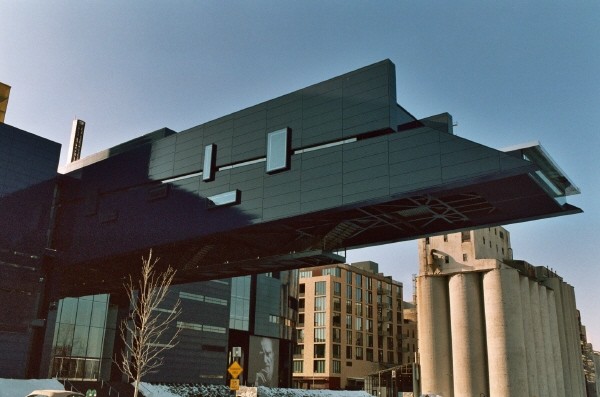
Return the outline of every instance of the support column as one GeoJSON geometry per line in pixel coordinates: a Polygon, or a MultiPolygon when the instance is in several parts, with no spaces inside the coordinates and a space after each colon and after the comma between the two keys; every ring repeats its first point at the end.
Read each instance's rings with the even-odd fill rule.
{"type": "Polygon", "coordinates": [[[516,269],[494,269],[484,274],[483,279],[485,315],[486,321],[486,332],[488,352],[489,381],[490,397],[528,397],[529,393],[526,360],[520,293],[519,275],[516,269]]]}
{"type": "Polygon", "coordinates": [[[523,276],[519,276],[521,294],[523,317],[523,325],[525,341],[526,359],[528,379],[529,393],[530,396],[540,396],[535,342],[534,337],[532,314],[529,283],[530,282],[529,278],[523,276]]]}
{"type": "Polygon", "coordinates": [[[419,339],[418,343],[421,371],[421,388],[423,394],[437,394],[446,397],[453,397],[452,376],[452,359],[449,312],[448,287],[446,278],[422,275],[417,278],[417,297],[418,331],[419,339]]]}
{"type": "Polygon", "coordinates": [[[483,308],[481,284],[481,273],[460,273],[449,277],[449,295],[452,348],[454,394],[458,396],[471,397],[478,397],[482,395],[489,395],[487,379],[487,370],[485,336],[485,328],[483,320],[483,308]]]}
{"type": "Polygon", "coordinates": [[[585,381],[583,371],[583,365],[581,357],[580,333],[576,307],[574,290],[572,286],[565,283],[563,283],[563,289],[567,306],[568,314],[566,320],[570,330],[570,335],[569,339],[570,345],[570,350],[572,358],[572,365],[571,369],[572,375],[572,384],[575,395],[580,396],[578,395],[585,396],[586,390],[585,381]]]}
{"type": "Polygon", "coordinates": [[[556,388],[557,390],[554,362],[555,359],[553,354],[555,347],[552,343],[549,316],[549,310],[547,294],[547,288],[543,286],[539,286],[540,304],[540,309],[542,324],[542,334],[539,336],[543,338],[546,369],[547,375],[546,380],[548,384],[548,397],[557,397],[556,388]]]}
{"type": "Polygon", "coordinates": [[[539,285],[536,281],[530,280],[529,284],[530,288],[530,297],[532,313],[532,321],[534,337],[534,341],[536,350],[536,358],[538,374],[538,380],[539,396],[548,396],[547,371],[546,372],[547,365],[544,352],[545,346],[541,337],[542,333],[542,324],[540,310],[539,285]]]}

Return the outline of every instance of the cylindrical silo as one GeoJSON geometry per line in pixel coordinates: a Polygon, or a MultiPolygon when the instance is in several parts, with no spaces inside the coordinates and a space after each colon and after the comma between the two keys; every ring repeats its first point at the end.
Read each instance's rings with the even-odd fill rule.
{"type": "Polygon", "coordinates": [[[558,323],[557,319],[555,297],[555,293],[552,289],[547,289],[547,293],[549,313],[550,332],[553,350],[556,385],[556,393],[557,397],[567,397],[565,390],[564,378],[562,368],[562,362],[563,362],[561,353],[559,335],[558,323]]]}
{"type": "Polygon", "coordinates": [[[576,395],[584,396],[586,392],[585,381],[583,369],[583,363],[581,359],[580,331],[575,300],[574,288],[570,285],[566,283],[563,283],[565,295],[567,299],[567,305],[569,312],[569,317],[567,320],[570,326],[571,331],[570,342],[572,347],[571,353],[573,357],[572,368],[573,389],[576,395]]]}
{"type": "Polygon", "coordinates": [[[418,344],[421,370],[421,387],[423,394],[436,394],[444,396],[453,397],[452,376],[452,359],[449,312],[448,285],[445,277],[421,275],[417,280],[417,307],[418,321],[417,325],[419,338],[418,344]]]}
{"type": "Polygon", "coordinates": [[[450,276],[449,281],[449,295],[452,349],[454,396],[477,397],[484,395],[489,395],[487,381],[487,366],[485,350],[485,330],[483,318],[483,308],[481,284],[481,273],[461,273],[450,276]]]}
{"type": "Polygon", "coordinates": [[[543,340],[542,333],[542,324],[540,310],[539,288],[539,284],[531,279],[530,284],[530,294],[532,323],[533,327],[535,348],[536,348],[536,358],[538,374],[538,378],[539,396],[548,396],[547,371],[546,372],[547,365],[544,350],[546,347],[543,340]]]}
{"type": "Polygon", "coordinates": [[[560,351],[561,353],[561,368],[563,375],[564,388],[566,396],[574,395],[571,384],[570,361],[567,345],[567,340],[565,326],[565,318],[563,312],[563,305],[562,290],[561,286],[562,282],[558,277],[552,277],[545,281],[546,285],[553,289],[554,293],[558,328],[560,351]]]}
{"type": "Polygon", "coordinates": [[[523,325],[525,341],[526,359],[528,379],[529,393],[530,396],[540,396],[536,354],[533,326],[531,303],[530,295],[529,278],[522,276],[519,277],[520,285],[523,316],[523,325]]]}
{"type": "Polygon", "coordinates": [[[554,351],[555,347],[552,343],[549,314],[549,310],[547,292],[547,288],[544,286],[539,286],[540,304],[540,311],[542,323],[542,334],[539,336],[543,338],[545,349],[544,348],[547,375],[546,380],[548,384],[548,397],[557,397],[557,389],[554,362],[554,351]]]}
{"type": "Polygon", "coordinates": [[[516,269],[495,269],[485,273],[483,277],[484,301],[488,358],[490,397],[527,397],[529,394],[522,312],[521,307],[519,275],[516,269]]]}

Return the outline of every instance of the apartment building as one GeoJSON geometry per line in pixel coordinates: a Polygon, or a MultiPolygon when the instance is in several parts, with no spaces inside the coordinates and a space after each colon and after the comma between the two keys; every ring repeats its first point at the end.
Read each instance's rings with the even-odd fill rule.
{"type": "Polygon", "coordinates": [[[339,264],[301,270],[299,282],[299,315],[297,327],[297,345],[294,353],[293,382],[295,387],[307,389],[362,389],[366,375],[402,364],[403,285],[378,272],[378,264],[370,261],[347,264],[339,264]]]}

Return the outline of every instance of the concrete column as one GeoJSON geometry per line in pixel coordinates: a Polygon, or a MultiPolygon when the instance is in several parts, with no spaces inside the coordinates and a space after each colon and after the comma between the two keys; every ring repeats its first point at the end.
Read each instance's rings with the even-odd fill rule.
{"type": "Polygon", "coordinates": [[[449,312],[448,285],[445,277],[428,276],[422,275],[417,278],[417,299],[418,331],[419,339],[418,343],[421,371],[421,389],[423,394],[437,394],[446,397],[453,397],[452,374],[452,359],[449,312]]]}
{"type": "Polygon", "coordinates": [[[479,397],[483,395],[489,395],[487,379],[487,370],[485,338],[485,328],[483,318],[483,308],[481,284],[481,273],[460,273],[449,277],[449,295],[452,344],[453,372],[454,395],[463,397],[479,397]]]}
{"type": "Polygon", "coordinates": [[[554,293],[558,330],[561,358],[561,369],[563,376],[565,395],[569,396],[573,395],[571,384],[569,357],[567,346],[567,340],[565,328],[565,318],[563,312],[563,301],[561,283],[562,285],[561,279],[554,277],[546,280],[545,284],[553,289],[554,293]]]}
{"type": "Polygon", "coordinates": [[[564,378],[563,374],[562,365],[563,361],[561,353],[560,345],[558,324],[556,310],[555,293],[552,289],[547,289],[547,293],[549,313],[550,334],[551,338],[554,361],[556,385],[556,393],[557,397],[567,397],[565,390],[564,378]]]}
{"type": "Polygon", "coordinates": [[[529,393],[523,325],[521,305],[519,275],[516,269],[494,269],[484,274],[483,279],[487,345],[488,355],[490,397],[527,397],[529,393]]]}
{"type": "Polygon", "coordinates": [[[534,336],[532,314],[529,283],[530,281],[528,277],[520,276],[519,278],[521,294],[523,317],[523,324],[525,343],[526,359],[528,379],[529,393],[530,396],[540,396],[537,365],[535,343],[534,336]]]}
{"type": "Polygon", "coordinates": [[[553,353],[555,347],[552,343],[549,316],[549,310],[547,294],[547,288],[544,286],[539,286],[540,304],[540,310],[542,325],[542,334],[539,336],[543,338],[546,369],[547,376],[546,380],[548,384],[548,397],[557,397],[556,388],[557,390],[554,362],[555,358],[553,353]]]}
{"type": "Polygon", "coordinates": [[[538,376],[538,382],[539,396],[548,396],[547,371],[546,372],[547,365],[544,352],[545,346],[541,337],[542,333],[542,324],[540,310],[539,287],[538,282],[530,280],[529,284],[530,290],[530,295],[534,340],[536,352],[536,357],[538,376]]]}

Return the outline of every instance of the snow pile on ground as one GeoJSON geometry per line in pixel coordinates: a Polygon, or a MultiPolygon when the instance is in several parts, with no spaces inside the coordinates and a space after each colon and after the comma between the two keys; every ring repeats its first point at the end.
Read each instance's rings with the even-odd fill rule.
{"type": "Polygon", "coordinates": [[[46,389],[55,390],[65,390],[63,384],[55,379],[32,379],[28,380],[16,379],[0,379],[0,397],[24,397],[34,390],[46,389]]]}
{"type": "MultiPolygon", "coordinates": [[[[222,385],[154,385],[147,383],[141,383],[140,391],[147,397],[230,397],[231,393],[229,387],[222,385]]],[[[371,397],[369,393],[362,391],[348,391],[314,390],[290,389],[258,387],[258,397],[371,397]]]]}

